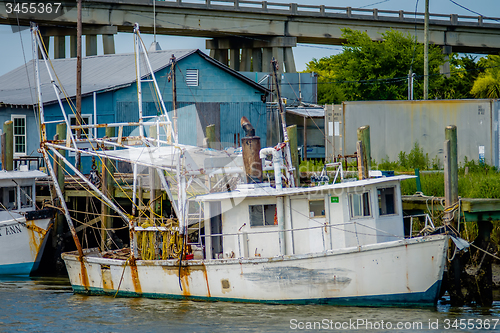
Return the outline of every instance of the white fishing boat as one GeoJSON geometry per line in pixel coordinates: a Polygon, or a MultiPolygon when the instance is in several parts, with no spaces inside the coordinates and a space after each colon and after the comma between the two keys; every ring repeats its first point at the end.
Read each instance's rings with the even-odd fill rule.
{"type": "Polygon", "coordinates": [[[35,204],[35,179],[40,178],[46,178],[47,175],[39,171],[0,171],[0,275],[28,275],[38,267],[45,246],[46,236],[52,225],[53,212],[49,210],[37,210],[35,204]]]}
{"type": "MultiPolygon", "coordinates": [[[[411,232],[405,235],[401,197],[400,181],[412,176],[381,177],[350,181],[344,181],[340,162],[331,166],[338,169],[333,183],[310,187],[295,187],[286,130],[283,143],[274,148],[260,149],[260,141],[245,118],[241,121],[247,135],[243,140],[243,156],[228,152],[178,144],[175,121],[173,127],[157,88],[162,113],[151,125],[157,129],[152,137],[145,136],[145,123],[142,116],[140,88],[139,97],[139,123],[103,124],[108,127],[138,126],[138,137],[92,138],[77,141],[69,130],[66,142],[44,140],[41,145],[50,175],[57,179],[48,156],[57,157],[130,227],[130,246],[115,251],[102,248],[82,249],[57,180],[54,184],[78,250],[62,254],[75,293],[119,296],[291,304],[319,303],[324,304],[384,306],[431,306],[436,304],[445,267],[448,235],[426,235],[413,237],[411,232]],[[60,149],[130,163],[134,166],[132,190],[132,203],[135,208],[142,206],[136,195],[139,184],[138,167],[148,167],[151,186],[156,184],[169,198],[176,216],[164,216],[161,212],[128,214],[118,207],[61,154],[60,149]],[[275,181],[262,182],[263,170],[274,170],[275,181]],[[206,193],[188,198],[188,194],[195,184],[206,193]],[[242,174],[243,178],[234,189],[227,180],[242,174]],[[79,149],[80,142],[93,145],[94,149],[79,149]],[[164,128],[165,140],[160,140],[160,128],[164,128]],[[101,149],[106,146],[114,149],[101,149]]],[[[63,109],[64,120],[70,129],[97,127],[101,125],[70,125],[63,109]]],[[[135,25],[136,50],[146,50],[135,25]]],[[[137,66],[137,86],[141,86],[141,74],[137,66]]],[[[149,82],[158,87],[151,69],[149,82]]],[[[43,107],[40,107],[40,121],[44,124],[43,107]]]]}

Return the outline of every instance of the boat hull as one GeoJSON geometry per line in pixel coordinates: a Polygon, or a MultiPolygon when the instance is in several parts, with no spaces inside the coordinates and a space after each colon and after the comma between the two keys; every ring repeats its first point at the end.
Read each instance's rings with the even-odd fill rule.
{"type": "Polygon", "coordinates": [[[44,246],[45,246],[46,236],[52,224],[51,217],[40,216],[41,218],[27,220],[21,215],[14,213],[9,214],[10,219],[5,219],[0,222],[0,275],[29,275],[31,271],[37,267],[40,261],[44,246]]]}
{"type": "Polygon", "coordinates": [[[162,298],[283,304],[327,304],[357,306],[433,306],[437,302],[446,259],[447,236],[436,235],[306,255],[292,255],[269,258],[198,260],[183,261],[179,270],[179,261],[169,260],[146,261],[141,259],[134,262],[99,257],[97,253],[87,255],[81,260],[75,252],[63,254],[73,290],[77,293],[96,295],[115,295],[129,297],[139,297],[162,298]]]}

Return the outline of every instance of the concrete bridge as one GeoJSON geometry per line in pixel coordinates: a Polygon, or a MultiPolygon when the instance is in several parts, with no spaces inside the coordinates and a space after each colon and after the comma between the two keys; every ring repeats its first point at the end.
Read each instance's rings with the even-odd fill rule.
{"type": "MultiPolygon", "coordinates": [[[[213,57],[237,70],[250,71],[268,71],[270,59],[274,57],[280,62],[281,68],[288,72],[295,72],[292,48],[299,43],[342,45],[341,29],[346,27],[367,32],[373,40],[380,40],[382,32],[391,29],[417,35],[418,41],[423,41],[423,13],[342,7],[333,7],[322,5],[287,4],[244,0],[206,0],[202,3],[191,0],[177,0],[155,1],[153,7],[153,0],[83,0],[82,16],[86,38],[87,55],[97,54],[97,34],[103,34],[104,53],[114,53],[113,35],[119,32],[131,32],[134,23],[139,22],[142,33],[152,33],[155,25],[157,34],[211,38],[206,43],[213,57]]],[[[448,55],[451,51],[469,53],[500,53],[500,19],[478,16],[430,14],[430,42],[443,47],[443,52],[448,55]]],[[[62,3],[59,13],[46,14],[40,13],[7,13],[6,2],[0,2],[0,24],[29,25],[29,21],[38,22],[45,37],[54,36],[56,57],[64,57],[64,36],[75,36],[77,13],[75,0],[56,0],[62,3]]],[[[76,49],[75,38],[71,38],[71,57],[76,49]]]]}

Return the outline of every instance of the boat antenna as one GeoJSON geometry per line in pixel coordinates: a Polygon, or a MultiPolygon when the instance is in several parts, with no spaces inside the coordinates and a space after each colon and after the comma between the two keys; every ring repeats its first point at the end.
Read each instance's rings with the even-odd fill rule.
{"type": "Polygon", "coordinates": [[[295,187],[295,182],[293,172],[295,169],[293,165],[291,160],[291,156],[289,140],[286,128],[286,119],[284,106],[282,102],[280,92],[277,75],[278,64],[274,57],[271,62],[273,71],[273,76],[276,92],[277,100],[281,117],[282,128],[284,141],[284,150],[286,161],[286,173],[290,186],[291,187],[295,187]]]}

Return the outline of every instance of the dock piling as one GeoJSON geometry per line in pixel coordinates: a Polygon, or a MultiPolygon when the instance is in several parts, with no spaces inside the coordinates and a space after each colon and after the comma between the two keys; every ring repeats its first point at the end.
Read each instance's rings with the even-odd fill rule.
{"type": "Polygon", "coordinates": [[[13,155],[14,151],[13,134],[13,121],[9,120],[5,122],[4,121],[3,130],[6,135],[5,138],[5,146],[4,155],[5,165],[4,170],[11,171],[13,170],[13,155]]]}

